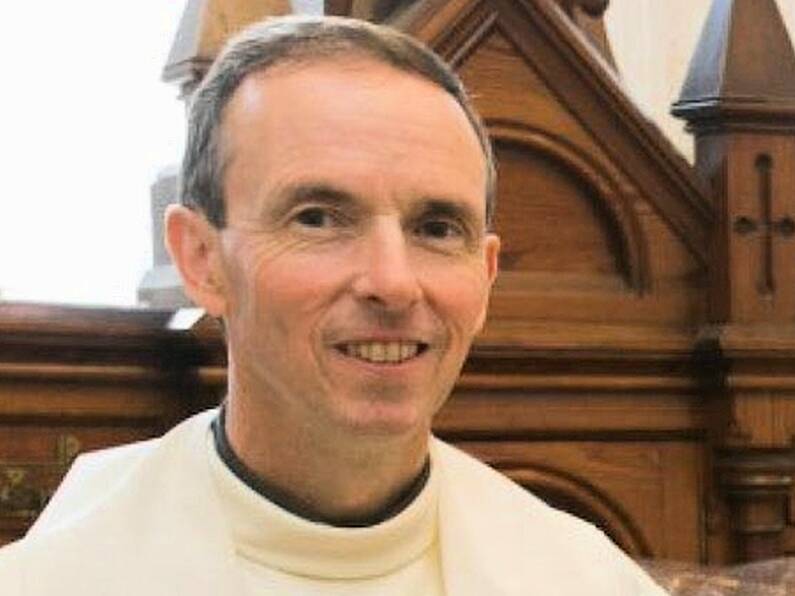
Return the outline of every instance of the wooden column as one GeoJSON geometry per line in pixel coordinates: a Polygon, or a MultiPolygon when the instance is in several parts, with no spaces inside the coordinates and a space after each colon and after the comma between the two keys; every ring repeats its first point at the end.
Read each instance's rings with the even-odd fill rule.
{"type": "Polygon", "coordinates": [[[795,170],[795,53],[774,0],[714,0],[679,101],[674,105],[673,114],[686,120],[696,139],[696,170],[711,183],[718,221],[712,240],[710,327],[705,329],[724,365],[719,391],[715,392],[713,437],[716,489],[727,511],[732,535],[730,550],[737,560],[751,560],[783,555],[795,547],[787,542],[791,520],[790,506],[795,468],[793,441],[795,434],[795,170]]]}
{"type": "Polygon", "coordinates": [[[732,512],[731,528],[739,541],[741,560],[755,560],[779,557],[785,552],[786,546],[783,539],[788,525],[788,511],[790,495],[793,488],[793,473],[795,469],[795,451],[786,449],[760,450],[741,450],[722,450],[717,465],[722,490],[732,512]]]}

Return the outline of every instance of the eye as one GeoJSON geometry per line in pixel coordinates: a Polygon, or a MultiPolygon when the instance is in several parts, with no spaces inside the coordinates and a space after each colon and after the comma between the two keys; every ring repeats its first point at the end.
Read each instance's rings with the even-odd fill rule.
{"type": "Polygon", "coordinates": [[[417,228],[417,233],[422,236],[427,238],[440,240],[460,238],[464,236],[464,231],[461,225],[451,221],[443,219],[430,219],[419,224],[417,228]]]}
{"type": "Polygon", "coordinates": [[[339,222],[339,218],[329,209],[321,207],[308,207],[297,213],[294,217],[294,221],[304,226],[314,228],[323,228],[335,225],[339,222]]]}

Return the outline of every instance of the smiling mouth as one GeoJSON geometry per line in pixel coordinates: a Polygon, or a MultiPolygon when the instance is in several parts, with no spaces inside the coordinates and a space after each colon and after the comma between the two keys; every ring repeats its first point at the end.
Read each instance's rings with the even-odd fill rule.
{"type": "Polygon", "coordinates": [[[369,342],[353,342],[336,345],[337,350],[346,356],[370,363],[383,364],[399,364],[415,358],[425,352],[428,348],[428,344],[422,342],[408,341],[388,341],[384,342],[373,341],[369,342]]]}

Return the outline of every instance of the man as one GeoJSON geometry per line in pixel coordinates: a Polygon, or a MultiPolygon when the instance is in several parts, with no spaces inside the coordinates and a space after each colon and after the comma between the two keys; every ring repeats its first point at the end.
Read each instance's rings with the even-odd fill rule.
{"type": "Polygon", "coordinates": [[[167,243],[190,298],[224,323],[228,347],[228,393],[223,408],[188,420],[159,440],[82,457],[30,534],[0,558],[2,594],[160,595],[279,594],[414,595],[663,594],[640,570],[595,528],[548,507],[487,467],[431,437],[431,420],[452,389],[472,340],[483,324],[499,251],[499,239],[488,231],[494,208],[494,169],[488,139],[458,80],[439,59],[411,39],[384,28],[342,19],[293,18],[269,21],[247,30],[225,49],[192,100],[180,205],[167,211],[167,243]]]}

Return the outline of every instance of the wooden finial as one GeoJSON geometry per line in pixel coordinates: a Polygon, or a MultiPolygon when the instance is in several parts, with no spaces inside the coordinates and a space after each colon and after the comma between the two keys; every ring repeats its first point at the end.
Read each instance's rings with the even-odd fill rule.
{"type": "Polygon", "coordinates": [[[672,109],[673,114],[689,121],[691,125],[720,118],[746,120],[751,116],[754,120],[777,119],[787,115],[795,118],[795,54],[785,25],[774,0],[714,0],[695,53],[679,100],[672,109]]]}

